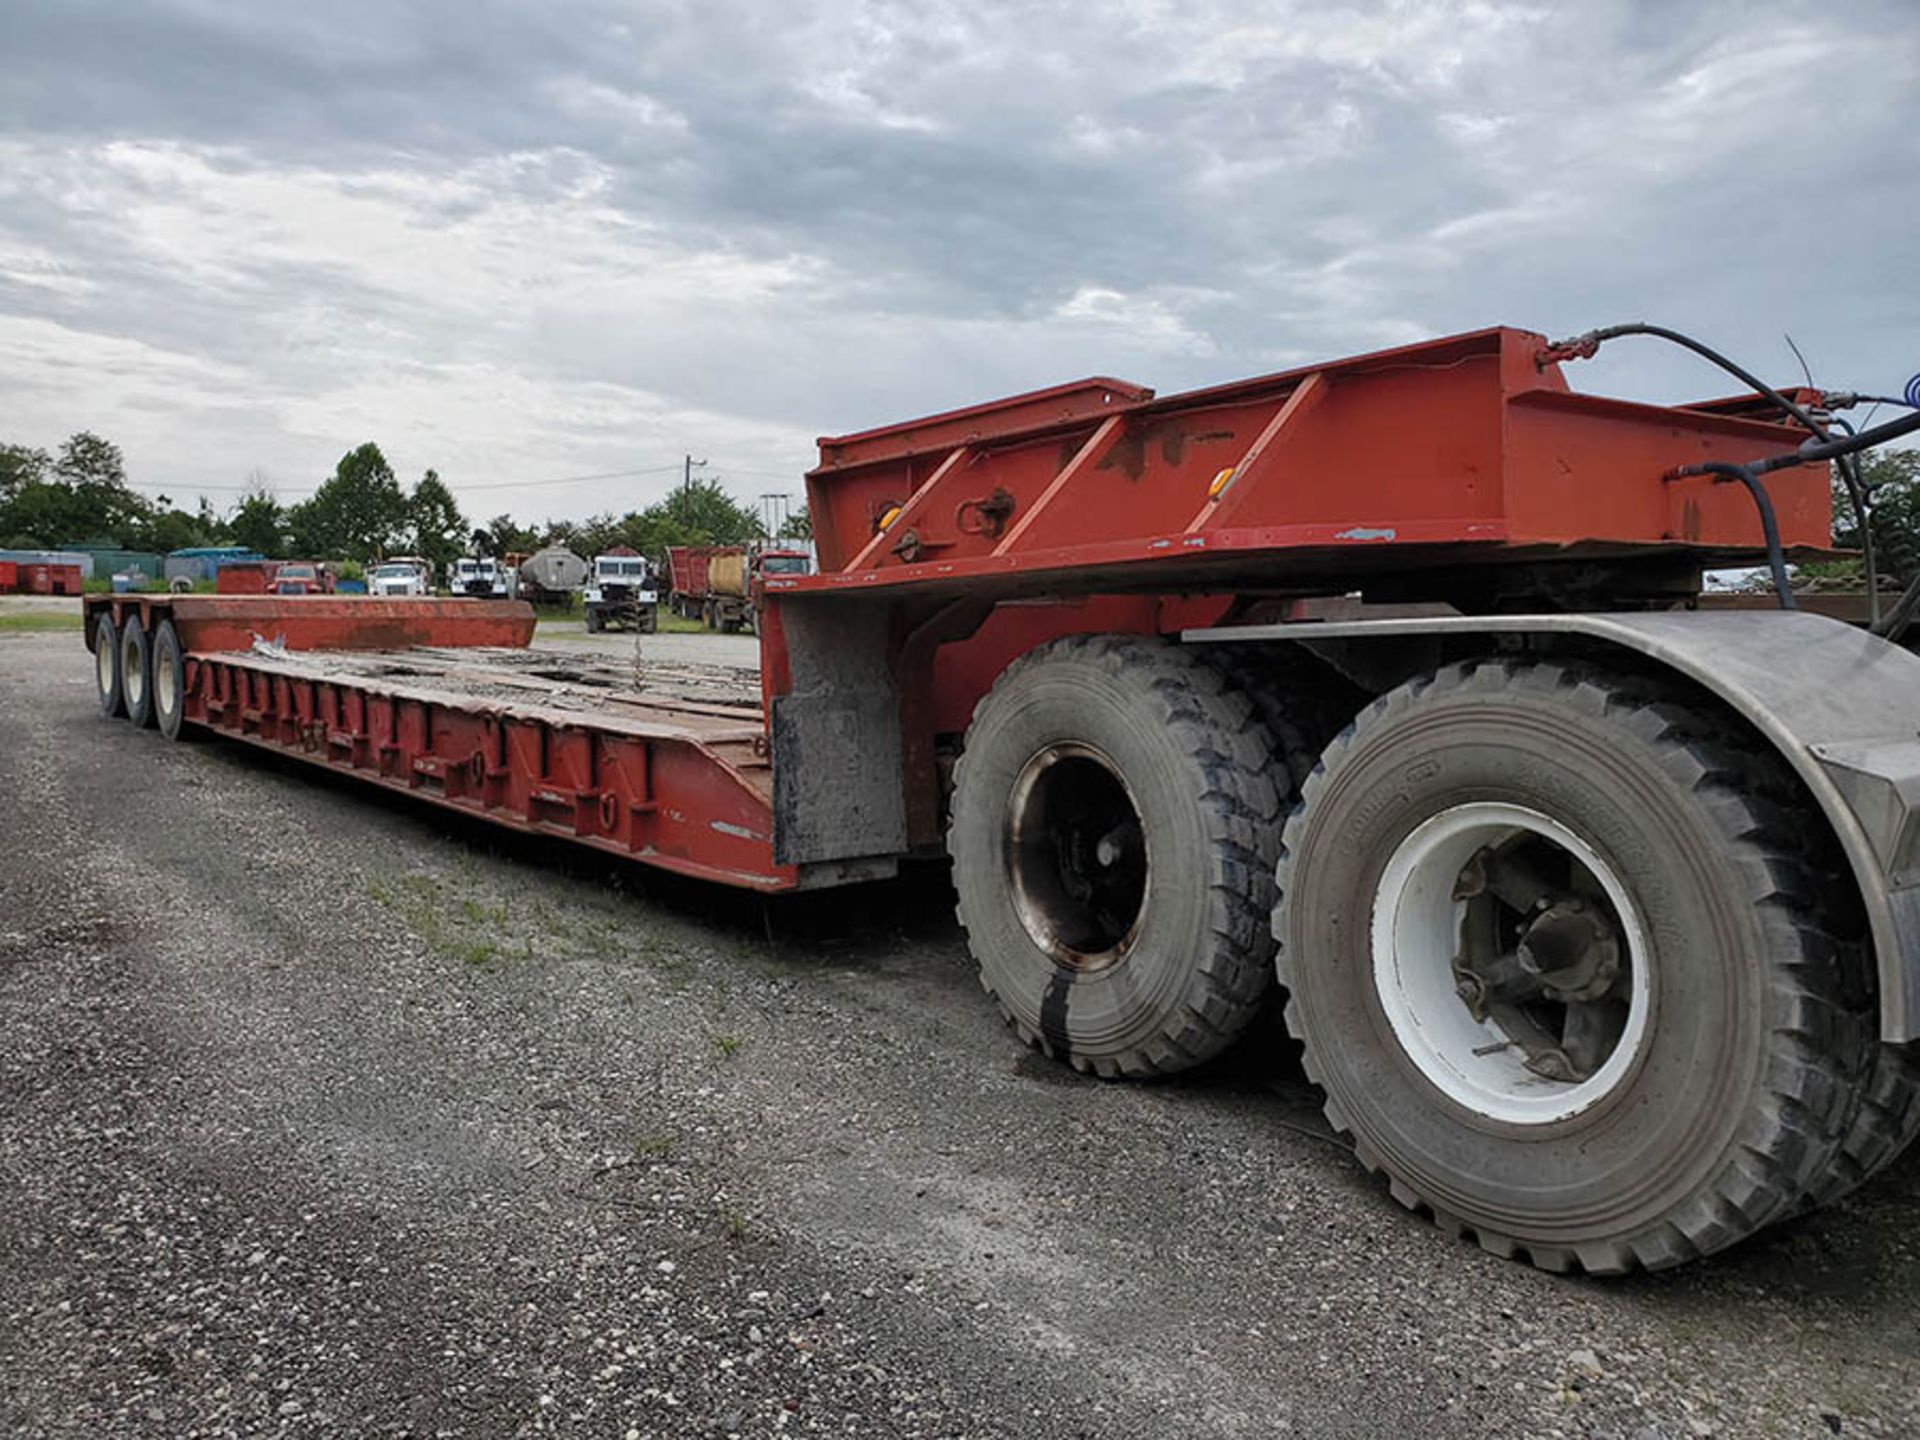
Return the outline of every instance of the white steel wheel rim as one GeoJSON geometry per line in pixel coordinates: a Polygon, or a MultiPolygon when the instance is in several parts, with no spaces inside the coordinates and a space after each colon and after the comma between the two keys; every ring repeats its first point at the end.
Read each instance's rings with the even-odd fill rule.
{"type": "Polygon", "coordinates": [[[173,713],[177,697],[172,655],[165,645],[158,645],[155,660],[155,702],[158,713],[169,716],[173,713]]]}
{"type": "Polygon", "coordinates": [[[133,631],[126,631],[121,641],[123,660],[122,665],[124,693],[129,706],[137,706],[144,698],[144,673],[134,646],[133,631]]]}
{"type": "Polygon", "coordinates": [[[112,636],[106,625],[96,628],[95,652],[96,658],[96,676],[99,693],[104,697],[112,691],[115,659],[114,652],[117,645],[117,637],[112,636]]]}
{"type": "Polygon", "coordinates": [[[1634,1066],[1647,1039],[1651,1006],[1650,949],[1637,908],[1613,868],[1576,834],[1545,814],[1507,802],[1476,802],[1450,808],[1424,821],[1399,843],[1376,887],[1371,926],[1372,969],[1377,999],[1401,1047],[1426,1080],[1455,1103],[1492,1120],[1519,1125],[1543,1125],[1569,1119],[1591,1108],[1620,1086],[1634,1066]],[[1579,1082],[1549,1079],[1525,1068],[1522,1052],[1494,1019],[1476,1020],[1456,991],[1451,962],[1458,951],[1466,901],[1454,898],[1454,886],[1471,856],[1487,845],[1500,843],[1522,832],[1547,840],[1567,851],[1600,884],[1618,921],[1629,970],[1627,1023],[1611,1053],[1590,1077],[1579,1082]]]}

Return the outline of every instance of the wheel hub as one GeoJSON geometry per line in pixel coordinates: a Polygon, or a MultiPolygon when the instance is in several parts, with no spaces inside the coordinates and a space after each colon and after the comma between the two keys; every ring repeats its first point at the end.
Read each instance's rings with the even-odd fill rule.
{"type": "Polygon", "coordinates": [[[1585,1110],[1622,1081],[1645,1036],[1649,998],[1647,952],[1635,912],[1621,882],[1593,849],[1556,821],[1520,806],[1482,803],[1457,807],[1427,820],[1402,842],[1384,870],[1374,912],[1375,979],[1382,1006],[1406,1052],[1426,1076],[1451,1097],[1499,1119],[1541,1124],[1585,1110]]]}
{"type": "Polygon", "coordinates": [[[1146,841],[1131,792],[1110,759],[1090,746],[1063,742],[1043,748],[1028,761],[1014,783],[1008,804],[1007,857],[1017,913],[1030,938],[1062,965],[1081,970],[1104,968],[1123,957],[1135,937],[1145,905],[1148,864],[1146,841]]]}
{"type": "Polygon", "coordinates": [[[168,656],[164,654],[157,657],[154,680],[156,705],[162,715],[171,715],[176,707],[177,699],[174,671],[168,656]]]}

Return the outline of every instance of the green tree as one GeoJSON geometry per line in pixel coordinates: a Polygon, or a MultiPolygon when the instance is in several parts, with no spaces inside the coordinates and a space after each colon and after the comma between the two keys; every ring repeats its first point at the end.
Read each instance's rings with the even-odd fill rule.
{"type": "Polygon", "coordinates": [[[683,543],[743,544],[760,536],[762,522],[755,512],[732,499],[717,480],[694,478],[676,487],[664,501],[643,513],[677,525],[690,539],[683,543]]]}
{"type": "Polygon", "coordinates": [[[534,529],[518,525],[509,514],[504,513],[492,518],[476,529],[473,536],[476,552],[496,556],[503,556],[510,553],[529,553],[540,548],[542,543],[540,534],[534,529]]]}
{"type": "Polygon", "coordinates": [[[163,553],[178,549],[205,546],[215,540],[199,517],[176,508],[157,515],[145,529],[143,547],[163,553]]]}
{"type": "Polygon", "coordinates": [[[800,508],[790,513],[782,527],[778,538],[790,540],[808,540],[812,538],[812,527],[808,507],[803,504],[800,508]]]}
{"type": "Polygon", "coordinates": [[[126,486],[123,459],[117,446],[90,432],[78,432],[64,443],[57,457],[48,457],[44,451],[15,445],[0,446],[0,534],[11,543],[48,547],[95,541],[123,544],[142,544],[157,509],[126,486]]]}
{"type": "MultiPolygon", "coordinates": [[[[1880,574],[1903,586],[1920,572],[1920,449],[1873,452],[1862,463],[1862,478],[1871,494],[1870,519],[1876,550],[1876,564],[1880,574]]],[[[1833,532],[1836,546],[1857,549],[1862,539],[1851,507],[1836,477],[1833,532]]],[[[1841,579],[1859,576],[1859,561],[1803,567],[1810,572],[1841,579]]]]}
{"type": "Polygon", "coordinates": [[[53,547],[94,536],[119,540],[93,521],[97,518],[70,485],[53,482],[27,482],[0,511],[0,537],[8,547],[43,548],[53,547]]]}
{"type": "Polygon", "coordinates": [[[466,551],[469,538],[466,522],[451,491],[433,469],[428,469],[417,484],[408,502],[412,552],[432,561],[437,574],[466,551]]]}
{"type": "Polygon", "coordinates": [[[53,467],[55,477],[78,488],[112,489],[125,487],[124,459],[119,447],[92,432],[84,431],[73,434],[63,445],[53,467]]]}
{"type": "Polygon", "coordinates": [[[290,508],[287,519],[292,545],[304,556],[320,559],[344,558],[364,562],[388,552],[409,533],[409,502],[379,447],[370,441],[343,455],[332,475],[309,500],[290,508]]]}
{"type": "Polygon", "coordinates": [[[0,506],[8,506],[27,485],[45,483],[52,468],[52,457],[43,449],[14,444],[0,444],[0,506]]]}
{"type": "Polygon", "coordinates": [[[256,474],[249,477],[248,488],[228,518],[225,526],[233,544],[246,546],[264,556],[283,557],[286,514],[269,487],[264,476],[256,474]]]}

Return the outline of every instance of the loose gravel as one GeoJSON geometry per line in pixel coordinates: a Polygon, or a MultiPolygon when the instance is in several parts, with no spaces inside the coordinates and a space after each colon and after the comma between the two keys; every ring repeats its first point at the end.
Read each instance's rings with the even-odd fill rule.
{"type": "Polygon", "coordinates": [[[226,741],[176,745],[98,717],[78,636],[0,636],[0,1434],[28,1436],[440,1435],[1073,1437],[1902,1435],[1920,1429],[1920,1155],[1843,1204],[1690,1270],[1620,1281],[1556,1280],[1448,1240],[1396,1207],[1325,1128],[1285,1045],[1270,1034],[1207,1074],[1157,1086],[1085,1081],[1020,1049],[977,989],[940,874],[778,904],[661,879],[408,805],[226,741]]]}

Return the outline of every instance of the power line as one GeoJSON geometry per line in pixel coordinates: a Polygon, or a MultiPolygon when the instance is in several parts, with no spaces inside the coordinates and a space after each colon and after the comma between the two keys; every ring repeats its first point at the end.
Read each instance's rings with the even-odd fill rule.
{"type": "Polygon", "coordinates": [[[771,471],[733,466],[715,467],[725,474],[734,474],[749,475],[758,478],[767,478],[789,480],[799,479],[806,471],[771,471]]]}
{"type": "MultiPolygon", "coordinates": [[[[663,466],[532,480],[450,484],[449,488],[459,492],[543,487],[675,472],[682,468],[678,463],[663,466]]],[[[213,484],[197,482],[179,485],[170,485],[160,482],[131,481],[129,487],[174,494],[198,494],[203,492],[246,493],[261,488],[253,484],[213,484]]],[[[301,487],[283,491],[277,484],[264,487],[273,495],[313,495],[319,487],[301,487]]]]}
{"type": "MultiPolygon", "coordinates": [[[[469,493],[549,487],[681,472],[684,482],[691,483],[693,469],[705,466],[708,462],[687,456],[679,463],[608,472],[599,472],[541,479],[448,484],[457,496],[469,493]]],[[[164,495],[170,498],[216,494],[248,494],[264,488],[255,484],[204,483],[168,484],[163,482],[127,481],[128,488],[164,495]]],[[[778,472],[716,464],[712,469],[718,476],[734,475],[793,480],[796,472],[778,472]]],[[[283,487],[269,483],[264,491],[279,501],[313,496],[320,486],[283,487]]]]}
{"type": "Polygon", "coordinates": [[[626,478],[671,472],[681,469],[679,464],[621,471],[563,477],[533,481],[486,482],[477,484],[462,484],[452,488],[464,491],[530,488],[542,486],[578,483],[588,481],[626,478]]]}

